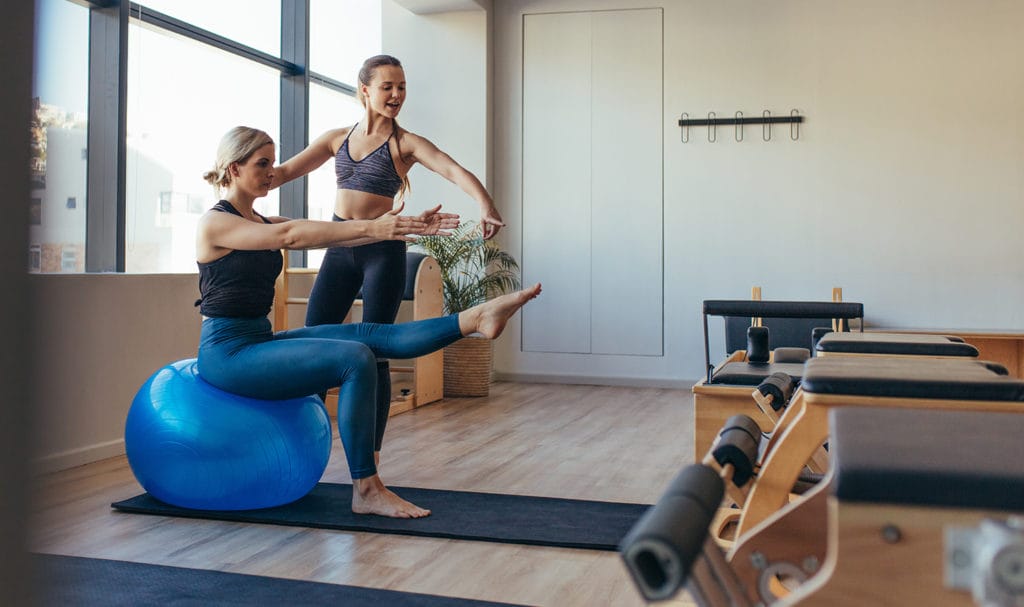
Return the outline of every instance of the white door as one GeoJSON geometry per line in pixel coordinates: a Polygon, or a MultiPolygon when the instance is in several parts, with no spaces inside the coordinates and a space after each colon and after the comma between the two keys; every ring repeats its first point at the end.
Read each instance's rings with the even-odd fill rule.
{"type": "Polygon", "coordinates": [[[523,282],[543,281],[546,293],[523,311],[523,350],[537,352],[660,356],[663,352],[663,270],[662,9],[524,15],[523,162],[523,282]]]}

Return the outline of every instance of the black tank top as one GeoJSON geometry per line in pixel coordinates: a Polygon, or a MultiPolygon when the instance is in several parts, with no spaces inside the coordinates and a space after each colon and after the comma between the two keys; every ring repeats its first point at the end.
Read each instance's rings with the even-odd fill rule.
{"type": "MultiPolygon", "coordinates": [[[[205,317],[231,317],[254,318],[267,316],[272,308],[275,282],[282,269],[283,262],[280,250],[234,250],[223,257],[208,263],[197,262],[199,270],[199,286],[201,298],[195,302],[205,317]]],[[[226,200],[221,200],[211,210],[231,213],[241,217],[240,213],[226,200]]],[[[266,224],[271,222],[257,213],[266,224]]]]}

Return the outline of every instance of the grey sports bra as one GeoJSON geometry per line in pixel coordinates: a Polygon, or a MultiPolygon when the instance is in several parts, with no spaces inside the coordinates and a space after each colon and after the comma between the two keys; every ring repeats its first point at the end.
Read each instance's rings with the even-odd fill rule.
{"type": "Polygon", "coordinates": [[[402,180],[395,167],[389,148],[390,139],[394,136],[394,131],[384,143],[360,161],[355,161],[350,154],[348,144],[349,138],[357,126],[354,125],[339,148],[335,158],[335,168],[338,188],[359,191],[394,198],[402,187],[402,180]]]}

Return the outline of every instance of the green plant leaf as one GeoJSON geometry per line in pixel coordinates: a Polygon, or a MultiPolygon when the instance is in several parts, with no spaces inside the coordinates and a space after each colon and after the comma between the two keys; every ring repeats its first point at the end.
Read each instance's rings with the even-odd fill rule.
{"type": "Polygon", "coordinates": [[[519,269],[518,263],[512,255],[503,251],[492,241],[482,239],[482,231],[478,222],[465,222],[453,231],[450,236],[421,236],[412,247],[434,258],[441,270],[445,312],[450,314],[460,312],[498,296],[520,288],[519,269]]]}

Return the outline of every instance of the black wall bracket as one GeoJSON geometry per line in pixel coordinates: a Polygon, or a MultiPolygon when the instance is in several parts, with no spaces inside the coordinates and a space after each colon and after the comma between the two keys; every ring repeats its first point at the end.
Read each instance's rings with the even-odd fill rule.
{"type": "Polygon", "coordinates": [[[744,125],[762,124],[762,137],[766,142],[771,140],[771,124],[790,124],[790,130],[791,140],[799,140],[799,124],[804,122],[805,118],[796,108],[787,116],[772,116],[769,110],[764,110],[761,117],[744,117],[742,111],[737,111],[734,117],[726,118],[718,118],[714,112],[708,112],[707,118],[690,118],[688,113],[681,114],[678,124],[682,128],[681,141],[685,143],[689,142],[689,127],[704,126],[708,127],[708,141],[714,143],[717,139],[717,126],[735,125],[736,129],[735,139],[739,142],[743,140],[743,129],[744,125]]]}

